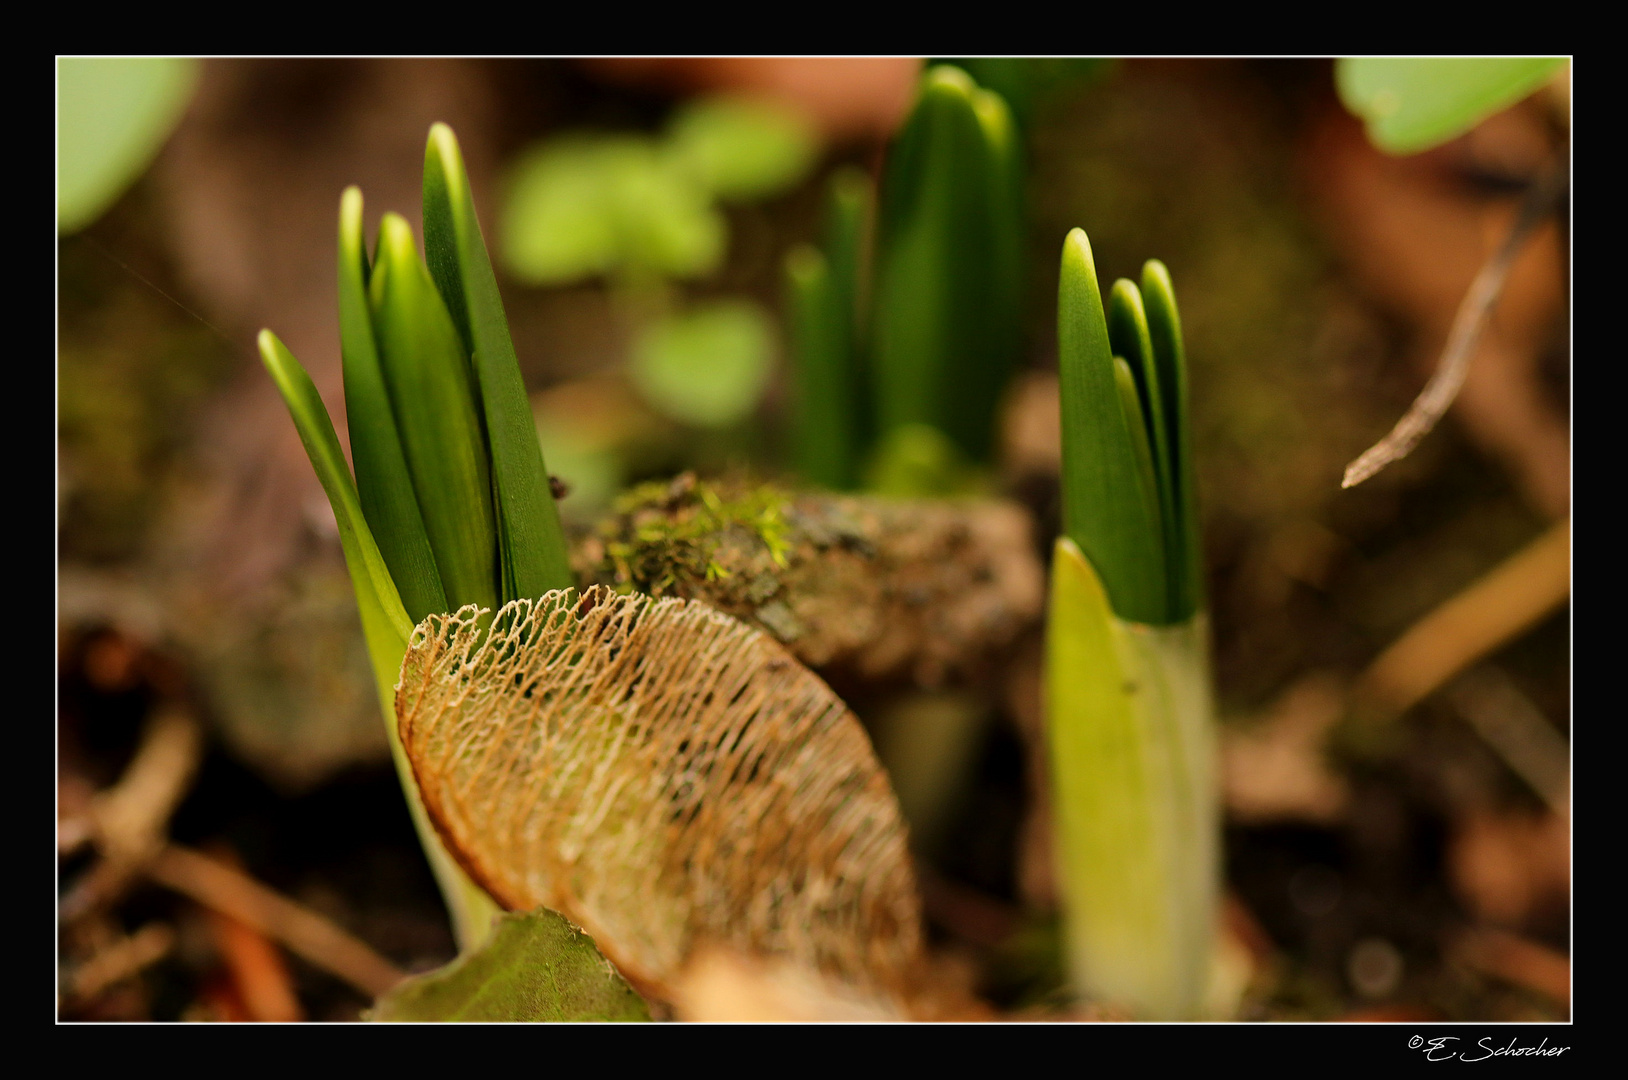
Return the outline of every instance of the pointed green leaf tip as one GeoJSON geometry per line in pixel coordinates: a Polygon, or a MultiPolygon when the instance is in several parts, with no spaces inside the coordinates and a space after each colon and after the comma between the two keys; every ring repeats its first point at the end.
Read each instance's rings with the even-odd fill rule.
{"type": "Polygon", "coordinates": [[[1167,483],[1173,491],[1168,501],[1174,513],[1166,519],[1167,557],[1171,566],[1170,616],[1173,623],[1187,620],[1204,606],[1203,561],[1189,402],[1189,384],[1183,335],[1173,284],[1167,267],[1156,259],[1144,263],[1141,291],[1157,377],[1168,450],[1167,483]]]}
{"type": "Polygon", "coordinates": [[[534,597],[574,585],[564,536],[492,266],[478,222],[461,151],[450,127],[440,122],[431,127],[426,150],[423,187],[423,216],[428,267],[472,360],[490,448],[500,550],[502,601],[534,597]]]}
{"type": "Polygon", "coordinates": [[[414,626],[402,605],[388,569],[371,534],[332,422],[316,389],[305,369],[270,330],[262,330],[256,339],[262,362],[283,396],[304,447],[333,509],[347,566],[355,590],[370,651],[376,657],[388,652],[398,642],[402,652],[414,626]]]}
{"type": "Polygon", "coordinates": [[[1062,400],[1064,532],[1096,566],[1119,617],[1156,626],[1190,619],[1201,604],[1197,529],[1187,412],[1187,387],[1180,324],[1169,276],[1162,264],[1150,261],[1143,270],[1145,292],[1127,279],[1116,282],[1104,313],[1088,238],[1077,228],[1065,239],[1059,293],[1059,362],[1062,400]]]}
{"type": "Polygon", "coordinates": [[[339,308],[347,420],[361,506],[410,617],[416,622],[428,614],[450,610],[410,475],[380,359],[367,298],[368,265],[363,232],[363,197],[353,185],[341,197],[338,246],[339,308]]]}
{"type": "Polygon", "coordinates": [[[925,74],[913,112],[889,151],[880,207],[871,347],[878,436],[908,423],[928,423],[948,435],[973,461],[987,460],[993,440],[995,411],[1017,351],[1017,279],[1020,245],[1015,237],[1015,142],[1008,113],[997,95],[980,89],[958,68],[938,65],[925,74]]]}
{"type": "Polygon", "coordinates": [[[386,379],[414,489],[447,598],[453,609],[471,603],[495,610],[498,606],[497,546],[490,474],[476,394],[458,334],[418,253],[410,227],[401,216],[387,213],[381,222],[377,261],[369,283],[369,299],[386,379]]]}
{"type": "Polygon", "coordinates": [[[649,1021],[648,1007],[597,949],[592,939],[561,916],[544,908],[531,913],[510,913],[499,917],[489,942],[439,970],[408,979],[382,996],[366,1018],[375,1021],[478,1021],[501,1022],[584,1021],[649,1021]]]}
{"type": "Polygon", "coordinates": [[[1059,288],[1058,317],[1063,474],[1062,483],[1064,531],[1099,571],[1115,612],[1127,620],[1152,624],[1164,621],[1167,603],[1163,543],[1156,493],[1147,489],[1134,425],[1140,420],[1137,410],[1124,407],[1089,241],[1082,229],[1073,229],[1064,241],[1059,288]]]}

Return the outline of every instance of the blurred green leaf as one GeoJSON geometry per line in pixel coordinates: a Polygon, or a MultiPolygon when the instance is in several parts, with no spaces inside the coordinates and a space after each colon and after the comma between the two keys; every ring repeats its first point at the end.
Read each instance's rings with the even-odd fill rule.
{"type": "Polygon", "coordinates": [[[653,141],[639,137],[573,135],[549,141],[522,155],[510,175],[501,229],[505,264],[518,279],[534,285],[561,285],[598,275],[635,274],[696,277],[714,270],[723,259],[727,230],[723,217],[712,207],[710,193],[674,160],[661,154],[653,141]]]}
{"type": "Polygon", "coordinates": [[[473,377],[456,328],[418,252],[408,223],[393,212],[381,219],[378,259],[369,282],[369,300],[377,335],[381,362],[413,487],[450,609],[472,603],[495,610],[499,605],[496,525],[489,460],[473,377]]]}
{"type": "Polygon", "coordinates": [[[876,494],[909,498],[927,498],[977,494],[985,487],[983,474],[973,466],[952,440],[929,424],[911,423],[893,428],[882,437],[873,451],[865,473],[865,487],[876,494]]]}
{"type": "Polygon", "coordinates": [[[59,58],[57,62],[57,151],[58,232],[68,234],[93,222],[146,169],[179,120],[196,83],[198,62],[188,58],[59,58]]]}
{"type": "Polygon", "coordinates": [[[753,199],[777,194],[801,180],[814,162],[818,147],[813,128],[799,112],[766,101],[732,97],[715,97],[696,100],[685,106],[672,121],[668,134],[668,153],[705,188],[725,200],[753,199]]]}
{"type": "Polygon", "coordinates": [[[619,453],[585,436],[572,425],[571,417],[538,410],[536,414],[539,439],[554,476],[559,477],[569,490],[558,499],[561,515],[573,521],[588,522],[610,507],[625,482],[625,471],[619,453]]]}
{"type": "Polygon", "coordinates": [[[874,188],[867,174],[850,165],[834,171],[828,186],[823,226],[824,252],[804,244],[788,253],[785,264],[787,318],[794,380],[793,457],[798,471],[808,481],[838,490],[853,487],[870,437],[869,406],[862,354],[864,311],[874,207],[874,188]]]}
{"type": "Polygon", "coordinates": [[[877,425],[882,432],[907,423],[926,423],[949,435],[970,459],[985,460],[993,443],[995,410],[1017,352],[1018,238],[1014,236],[1015,145],[1009,116],[997,95],[979,89],[963,71],[941,65],[924,75],[916,107],[889,151],[881,195],[870,355],[877,425]]]}
{"type": "Polygon", "coordinates": [[[792,354],[795,381],[793,449],[796,467],[805,479],[827,487],[842,488],[849,482],[850,452],[854,445],[849,388],[840,377],[844,369],[841,342],[844,320],[836,302],[828,262],[822,253],[806,243],[789,251],[784,262],[788,336],[792,354]]]}
{"type": "Polygon", "coordinates": [[[1106,75],[1113,64],[1112,59],[1075,57],[977,57],[973,58],[946,58],[943,62],[962,68],[980,85],[1000,94],[1007,102],[1020,121],[1027,124],[1037,104],[1052,94],[1075,84],[1095,81],[1106,75]]]}
{"type": "Polygon", "coordinates": [[[631,372],[638,391],[658,410],[675,419],[701,427],[725,427],[745,419],[755,407],[767,385],[773,358],[773,329],[769,317],[756,303],[729,299],[670,316],[647,328],[636,343],[631,372]]]}
{"type": "Polygon", "coordinates": [[[509,913],[498,918],[493,934],[484,945],[436,971],[405,980],[380,998],[366,1019],[389,1022],[434,1021],[534,1022],[563,1021],[649,1021],[648,1006],[601,954],[590,937],[556,913],[541,908],[529,914],[509,913]]]}
{"type": "Polygon", "coordinates": [[[1566,62],[1564,58],[1496,58],[1450,57],[1442,58],[1342,58],[1336,64],[1336,84],[1344,106],[1365,121],[1370,140],[1382,150],[1397,155],[1417,153],[1462,135],[1488,116],[1534,92],[1566,62]]]}

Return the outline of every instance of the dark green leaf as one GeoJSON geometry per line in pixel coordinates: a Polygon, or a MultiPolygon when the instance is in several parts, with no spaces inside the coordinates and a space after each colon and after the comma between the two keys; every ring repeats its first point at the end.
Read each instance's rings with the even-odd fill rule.
{"type": "Polygon", "coordinates": [[[1139,482],[1138,489],[1145,506],[1145,513],[1160,526],[1156,542],[1161,565],[1165,565],[1164,526],[1157,471],[1153,448],[1146,428],[1144,405],[1139,395],[1136,379],[1128,363],[1116,355],[1113,359],[1115,385],[1123,417],[1130,440],[1139,482]]]}
{"type": "Polygon", "coordinates": [[[793,447],[796,468],[808,482],[841,490],[852,485],[857,441],[853,413],[854,397],[843,330],[853,322],[841,304],[825,257],[815,249],[804,244],[788,253],[785,264],[789,331],[795,384],[793,447]]]}
{"type": "Polygon", "coordinates": [[[426,250],[430,271],[472,353],[486,425],[501,541],[503,600],[537,596],[573,585],[565,540],[494,273],[477,221],[467,175],[455,136],[445,124],[432,127],[426,151],[423,208],[426,250]]]}
{"type": "Polygon", "coordinates": [[[559,915],[544,908],[528,914],[502,914],[488,942],[441,969],[406,980],[381,997],[366,1018],[377,1021],[477,1021],[500,1022],[595,1021],[649,1021],[648,1007],[597,949],[592,939],[559,915]]]}
{"type": "Polygon", "coordinates": [[[469,365],[451,319],[417,251],[408,223],[398,215],[386,214],[381,223],[378,259],[369,282],[369,296],[383,373],[424,524],[450,609],[472,603],[495,610],[499,606],[497,543],[487,451],[469,365]]]}
{"type": "Polygon", "coordinates": [[[1365,121],[1370,141],[1392,155],[1421,152],[1463,134],[1487,117],[1535,91],[1565,62],[1564,58],[1524,57],[1483,58],[1479,57],[1394,58],[1343,58],[1336,65],[1336,85],[1345,107],[1365,121]]]}
{"type": "MultiPolygon", "coordinates": [[[[1156,360],[1142,295],[1134,283],[1120,278],[1111,289],[1107,314],[1110,344],[1115,356],[1124,358],[1133,377],[1139,408],[1139,425],[1149,444],[1166,553],[1181,550],[1176,532],[1180,527],[1170,433],[1168,429],[1164,385],[1156,360]]],[[[1177,564],[1167,564],[1167,576],[1178,573],[1177,564]]],[[[1175,587],[1173,580],[1170,588],[1173,596],[1175,587]]]]}
{"type": "Polygon", "coordinates": [[[1122,407],[1121,394],[1089,241],[1081,229],[1071,230],[1063,246],[1058,307],[1063,472],[1062,481],[1064,533],[1077,544],[1101,575],[1115,611],[1124,619],[1155,625],[1165,620],[1167,588],[1157,498],[1147,491],[1130,417],[1140,412],[1122,407]]]}
{"type": "Polygon", "coordinates": [[[1016,248],[1011,234],[1013,169],[1010,121],[996,97],[978,89],[960,69],[938,66],[925,75],[917,104],[891,150],[883,182],[871,348],[878,427],[882,433],[906,423],[923,422],[946,432],[973,460],[985,460],[993,443],[995,411],[1015,354],[1016,248]]]}
{"type": "Polygon", "coordinates": [[[1189,408],[1189,391],[1183,336],[1173,285],[1167,268],[1157,260],[1148,260],[1143,269],[1141,291],[1158,376],[1174,493],[1175,528],[1167,521],[1166,535],[1177,538],[1166,554],[1171,563],[1170,617],[1172,622],[1185,622],[1204,604],[1203,569],[1189,408]]]}
{"type": "Polygon", "coordinates": [[[946,58],[946,62],[963,68],[981,85],[997,92],[1008,102],[1019,120],[1026,125],[1032,117],[1036,105],[1051,95],[1074,84],[1094,82],[1104,76],[1114,62],[1109,59],[1073,57],[980,57],[976,58],[946,58]]]}
{"type": "Polygon", "coordinates": [[[354,185],[343,192],[340,211],[338,253],[339,307],[347,422],[361,506],[410,617],[415,623],[428,614],[449,610],[412,482],[379,358],[366,291],[369,269],[363,235],[363,198],[354,185]]]}

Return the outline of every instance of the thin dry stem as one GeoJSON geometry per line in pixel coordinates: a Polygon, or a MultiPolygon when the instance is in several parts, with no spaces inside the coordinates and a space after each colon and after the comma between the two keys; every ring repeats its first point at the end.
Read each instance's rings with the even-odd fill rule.
{"type": "Polygon", "coordinates": [[[1391,716],[1406,711],[1477,661],[1507,643],[1564,604],[1570,595],[1571,563],[1571,530],[1568,516],[1459,593],[1423,617],[1374,661],[1357,686],[1360,698],[1391,716]]]}
{"type": "Polygon", "coordinates": [[[146,924],[132,935],[118,939],[75,968],[69,979],[67,998],[69,1004],[82,1004],[93,1001],[113,987],[137,974],[169,953],[175,943],[175,933],[168,925],[154,922],[146,924]]]}
{"type": "Polygon", "coordinates": [[[1478,272],[1456,314],[1435,374],[1391,432],[1346,467],[1341,488],[1353,487],[1407,456],[1444,415],[1462,388],[1475,347],[1485,329],[1517,253],[1551,211],[1568,184],[1568,168],[1563,154],[1532,184],[1506,240],[1478,272]]]}
{"type": "Polygon", "coordinates": [[[188,849],[173,845],[162,850],[146,871],[153,880],[280,941],[307,960],[347,982],[372,999],[402,980],[405,974],[378,953],[325,918],[284,897],[242,873],[188,849]]]}
{"type": "Polygon", "coordinates": [[[196,718],[185,704],[174,700],[161,703],[147,722],[136,755],[116,785],[96,795],[86,816],[59,823],[59,851],[73,851],[87,838],[94,840],[103,858],[63,900],[59,908],[62,920],[70,922],[93,910],[112,904],[164,843],[169,820],[188,789],[202,755],[202,733],[196,718]]]}

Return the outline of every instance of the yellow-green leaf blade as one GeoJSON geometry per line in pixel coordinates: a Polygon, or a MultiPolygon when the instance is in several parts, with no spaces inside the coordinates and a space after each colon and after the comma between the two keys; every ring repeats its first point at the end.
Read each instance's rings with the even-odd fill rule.
{"type": "Polygon", "coordinates": [[[485,938],[495,908],[489,897],[467,878],[440,844],[424,810],[413,776],[395,730],[393,701],[397,682],[412,626],[368,527],[332,424],[310,377],[270,330],[263,330],[257,339],[262,361],[284,398],[309,457],[333,508],[358,607],[396,766],[417,831],[453,919],[454,929],[460,948],[469,948],[485,938]]]}
{"type": "Polygon", "coordinates": [[[419,620],[429,613],[447,610],[447,601],[411,479],[379,357],[366,292],[368,265],[363,233],[363,202],[360,190],[350,186],[341,197],[338,251],[339,309],[347,422],[360,504],[411,620],[419,620]]]}
{"type": "Polygon", "coordinates": [[[1070,966],[1078,986],[1093,997],[1129,1008],[1145,1019],[1197,1019],[1204,1006],[1213,956],[1218,848],[1206,639],[1202,619],[1171,627],[1143,626],[1116,617],[1095,568],[1066,537],[1055,548],[1047,645],[1047,709],[1070,966]]]}
{"type": "Polygon", "coordinates": [[[395,659],[398,666],[413,625],[408,616],[364,517],[356,490],[328,413],[312,381],[300,363],[271,331],[262,329],[257,342],[263,364],[282,394],[309,458],[333,509],[343,550],[365,623],[369,620],[388,629],[401,642],[395,659]]]}

